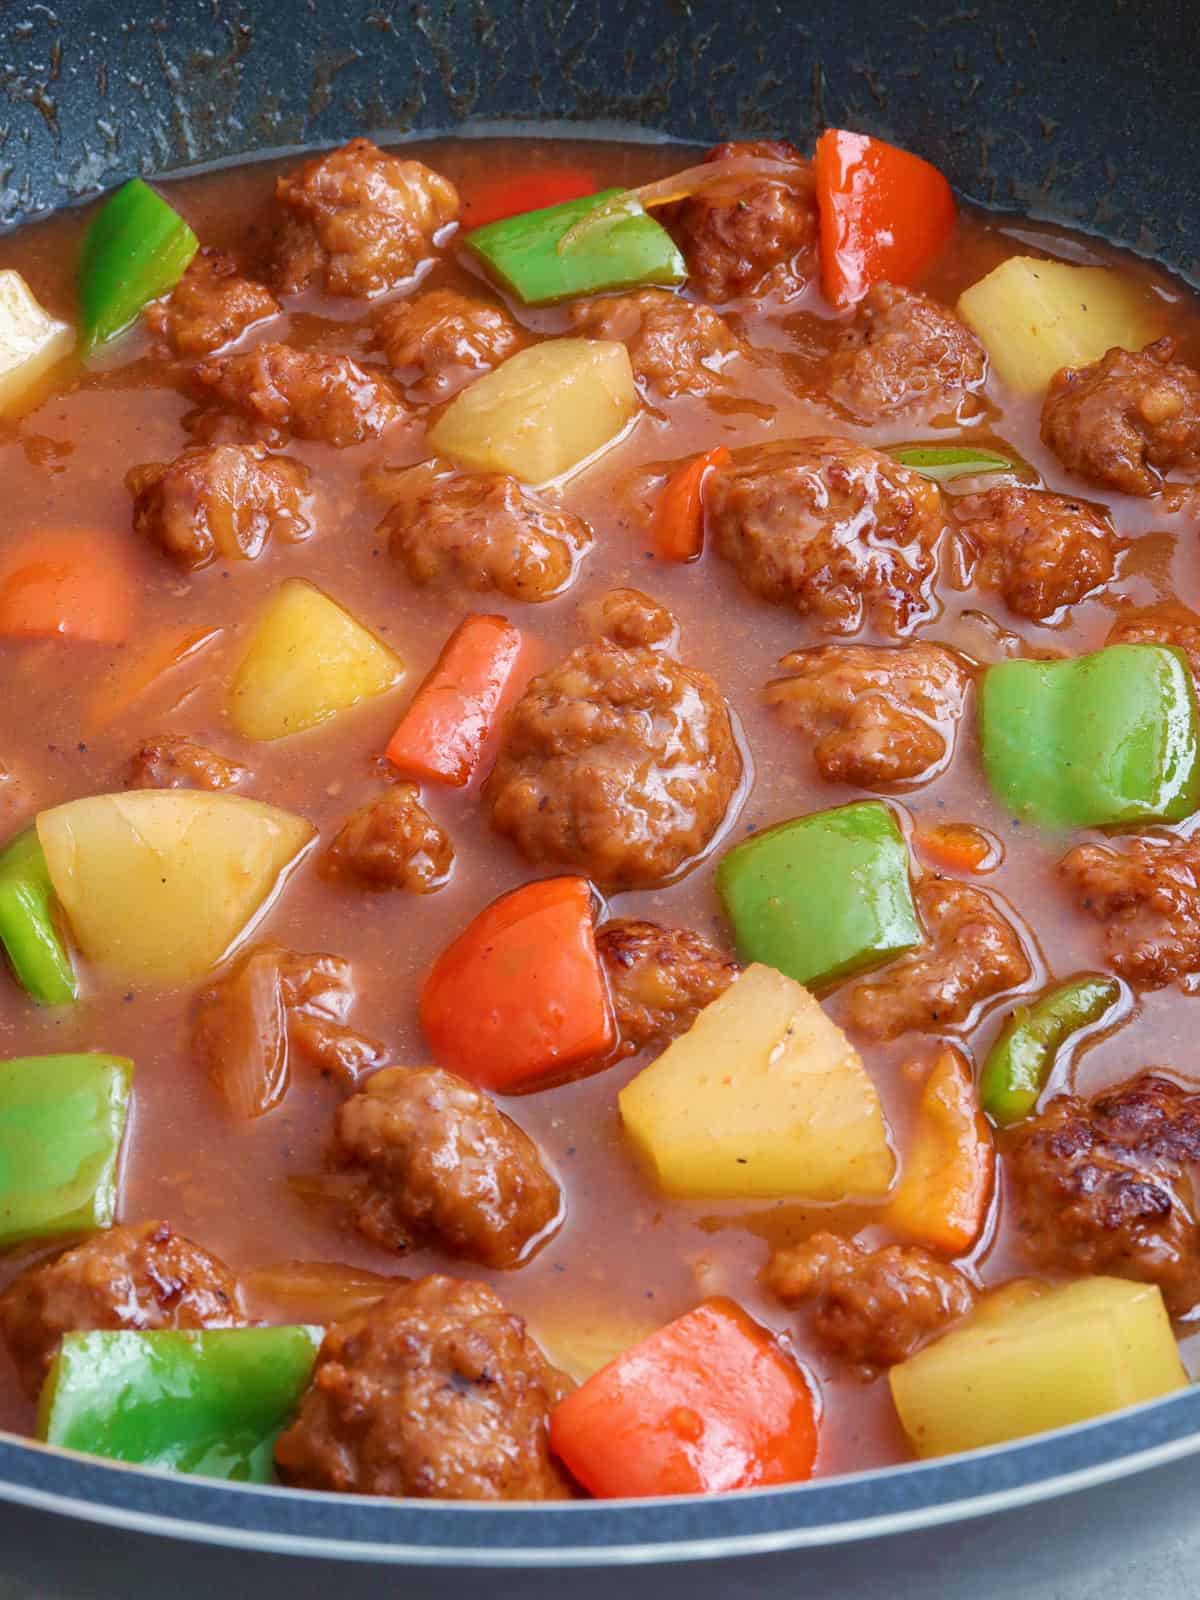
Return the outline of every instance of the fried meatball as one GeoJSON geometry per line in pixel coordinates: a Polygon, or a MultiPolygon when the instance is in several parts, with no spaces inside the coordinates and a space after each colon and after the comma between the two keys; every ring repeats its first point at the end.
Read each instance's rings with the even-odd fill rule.
{"type": "Polygon", "coordinates": [[[1085,843],[1071,850],[1059,863],[1058,872],[1082,909],[1104,925],[1105,958],[1116,972],[1141,988],[1158,989],[1200,970],[1200,835],[1184,839],[1147,836],[1131,838],[1123,849],[1085,843]]]}
{"type": "Polygon", "coordinates": [[[1186,657],[1193,678],[1200,682],[1200,620],[1181,609],[1177,611],[1143,612],[1118,620],[1109,633],[1106,644],[1151,644],[1172,647],[1181,651],[1186,657]]]}
{"type": "Polygon", "coordinates": [[[571,306],[571,330],[587,337],[625,343],[637,382],[649,393],[669,400],[685,395],[703,396],[721,388],[726,381],[722,369],[741,347],[725,321],[709,308],[683,299],[666,289],[646,288],[623,295],[586,300],[571,306]]]}
{"type": "Polygon", "coordinates": [[[37,1397],[63,1335],[73,1331],[226,1328],[246,1323],[237,1279],[222,1261],[159,1220],[141,1224],[115,1226],[52,1258],[25,1269],[0,1296],[0,1330],[29,1396],[37,1397]]]}
{"type": "Polygon", "coordinates": [[[295,173],[276,180],[276,199],[283,215],[275,243],[273,281],[279,293],[296,293],[314,282],[329,295],[367,297],[395,288],[413,277],[432,257],[436,233],[459,216],[459,196],[453,184],[420,162],[385,151],[363,137],[304,163],[295,173]]]}
{"type": "Polygon", "coordinates": [[[615,1013],[622,1055],[631,1055],[653,1044],[665,1044],[690,1028],[700,1011],[726,991],[740,970],[736,962],[691,929],[664,927],[650,921],[618,918],[599,927],[596,937],[597,948],[605,971],[615,1013]]]}
{"type": "Polygon", "coordinates": [[[1032,971],[1020,937],[991,892],[959,882],[930,875],[919,883],[914,895],[926,936],[922,945],[890,964],[881,975],[855,985],[849,993],[849,1014],[854,1028],[874,1039],[892,1039],[910,1030],[938,1030],[963,1023],[979,1003],[1026,983],[1032,971]]]}
{"type": "Polygon", "coordinates": [[[914,641],[896,648],[846,644],[813,647],[792,652],[781,660],[778,667],[789,675],[768,682],[762,698],[788,726],[798,729],[811,742],[814,762],[823,779],[867,788],[924,782],[937,775],[950,759],[971,676],[958,656],[938,645],[914,641]]]}
{"type": "Polygon", "coordinates": [[[1200,373],[1174,359],[1175,341],[1163,338],[1138,354],[1113,347],[1099,361],[1080,369],[1062,369],[1050,382],[1042,410],[1041,437],[1064,465],[1094,483],[1138,497],[1153,496],[1162,486],[1162,476],[1175,470],[1191,474],[1200,469],[1200,373]]]}
{"type": "Polygon", "coordinates": [[[189,359],[208,355],[239,339],[254,326],[279,314],[280,304],[265,286],[242,274],[233,258],[217,250],[203,249],[198,252],[169,295],[150,303],[143,312],[147,326],[159,341],[165,353],[189,359]]]}
{"type": "Polygon", "coordinates": [[[872,286],[841,333],[821,372],[827,393],[856,420],[865,424],[902,416],[910,420],[959,419],[978,407],[971,402],[986,378],[987,360],[982,346],[973,333],[946,308],[922,293],[885,283],[872,286]]]}
{"type": "Polygon", "coordinates": [[[1007,1157],[1012,1203],[1021,1242],[1030,1259],[1040,1268],[1082,1275],[1112,1275],[1160,1285],[1169,1312],[1177,1318],[1189,1312],[1200,1298],[1200,1230],[1197,1225],[1193,1173],[1200,1160],[1200,1097],[1157,1075],[1145,1074],[1085,1101],[1074,1095],[1058,1095],[1034,1118],[1022,1125],[1007,1157]]]}
{"type": "Polygon", "coordinates": [[[562,1220],[562,1199],[557,1182],[546,1170],[536,1145],[483,1091],[454,1074],[435,1067],[416,1069],[393,1067],[373,1074],[356,1094],[338,1109],[332,1162],[340,1170],[364,1177],[362,1186],[352,1203],[355,1225],[380,1248],[399,1251],[426,1244],[482,1265],[499,1268],[518,1266],[562,1220]]]}
{"type": "Polygon", "coordinates": [[[749,591],[808,616],[826,633],[853,634],[869,619],[886,633],[903,634],[930,620],[938,611],[933,585],[944,522],[941,494],[934,483],[867,446],[845,439],[812,437],[757,446],[738,453],[732,465],[712,471],[706,489],[707,518],[717,551],[734,565],[749,591]]]}
{"type": "Polygon", "coordinates": [[[402,495],[380,524],[380,534],[387,538],[391,556],[401,564],[413,584],[477,593],[497,591],[514,600],[545,602],[560,593],[572,582],[578,561],[592,543],[593,533],[582,519],[526,490],[513,476],[482,472],[422,478],[421,485],[402,495]]]}
{"type": "MultiPolygon", "coordinates": [[[[363,368],[346,356],[326,356],[277,343],[268,343],[242,354],[211,358],[198,365],[190,374],[194,390],[200,400],[235,414],[238,422],[263,443],[277,446],[293,436],[342,448],[373,440],[406,415],[399,398],[386,377],[363,368]]],[[[205,433],[208,419],[204,413],[190,422],[194,432],[205,433]]]]}
{"type": "Polygon", "coordinates": [[[957,525],[973,563],[973,581],[979,588],[1001,594],[1012,612],[1034,621],[1048,621],[1063,607],[1075,604],[1110,580],[1115,572],[1118,540],[1106,515],[1086,504],[1042,490],[1008,486],[958,498],[954,508],[957,525]]]}
{"type": "Polygon", "coordinates": [[[305,540],[315,531],[308,471],[301,463],[270,455],[256,444],[218,444],[187,448],[170,463],[148,463],[130,469],[124,481],[133,499],[133,527],[186,569],[197,570],[216,560],[254,560],[272,539],[290,543],[305,540]]]}
{"type": "Polygon", "coordinates": [[[430,403],[444,401],[481,374],[491,370],[523,346],[526,336],[504,308],[466,295],[454,289],[437,288],[390,306],[377,323],[377,338],[389,362],[413,398],[430,403]]]}
{"type": "Polygon", "coordinates": [[[181,735],[160,735],[141,741],[131,757],[125,787],[131,789],[197,788],[202,790],[219,791],[237,787],[250,776],[248,768],[181,735]]]}
{"type": "Polygon", "coordinates": [[[724,817],[740,778],[742,765],[726,705],[709,675],[644,648],[625,649],[604,640],[578,647],[562,661],[534,679],[509,715],[502,751],[484,789],[493,825],[534,862],[551,862],[575,868],[601,886],[645,887],[666,879],[708,844],[724,817]]]}
{"type": "Polygon", "coordinates": [[[274,1456],[282,1480],[296,1487],[404,1498],[501,1501],[561,1499],[571,1494],[566,1480],[550,1457],[547,1438],[548,1414],[569,1388],[525,1331],[525,1324],[485,1285],[435,1275],[396,1290],[371,1308],[328,1329],[296,1420],[278,1439],[274,1456]]]}
{"type": "Polygon", "coordinates": [[[651,649],[662,649],[672,654],[678,642],[678,623],[673,614],[664,606],[639,590],[631,588],[617,588],[606,592],[581,607],[581,617],[588,635],[594,639],[606,639],[624,648],[640,646],[651,649]]]}
{"type": "Polygon", "coordinates": [[[401,888],[413,893],[426,894],[444,887],[451,875],[455,853],[449,837],[421,804],[419,787],[413,783],[400,783],[354,812],[342,826],[324,858],[323,869],[329,875],[374,888],[401,888]]]}
{"type": "Polygon", "coordinates": [[[774,1250],[762,1275],[763,1285],[786,1306],[809,1306],[812,1333],[830,1357],[860,1369],[860,1376],[869,1381],[880,1370],[903,1361],[973,1307],[975,1290],[963,1274],[919,1247],[891,1245],[873,1250],[858,1241],[820,1231],[799,1245],[774,1250]]]}

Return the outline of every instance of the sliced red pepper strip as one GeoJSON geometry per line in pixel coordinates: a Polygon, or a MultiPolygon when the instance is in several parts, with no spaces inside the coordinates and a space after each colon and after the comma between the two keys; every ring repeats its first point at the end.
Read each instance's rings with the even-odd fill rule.
{"type": "Polygon", "coordinates": [[[494,179],[467,193],[464,205],[464,227],[474,228],[515,215],[545,208],[559,203],[593,194],[599,187],[594,173],[588,169],[563,167],[494,179]]]}
{"type": "Polygon", "coordinates": [[[657,551],[664,559],[682,562],[694,560],[700,555],[703,543],[703,497],[705,482],[713,469],[726,465],[731,458],[729,449],[722,444],[687,463],[669,478],[662,491],[655,511],[654,534],[657,551]]]}
{"type": "Polygon", "coordinates": [[[887,1220],[898,1232],[950,1255],[961,1255],[975,1243],[986,1221],[994,1183],[995,1151],[990,1128],[980,1106],[970,1065],[960,1050],[947,1045],[940,1053],[923,1087],[914,1134],[904,1160],[902,1176],[887,1212],[887,1220]]]}

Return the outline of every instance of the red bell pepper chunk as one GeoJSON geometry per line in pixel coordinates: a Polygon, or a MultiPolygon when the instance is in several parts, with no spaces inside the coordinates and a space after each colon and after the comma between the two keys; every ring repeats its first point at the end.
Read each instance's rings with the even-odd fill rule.
{"type": "Polygon", "coordinates": [[[558,1405],[550,1418],[550,1446],[584,1487],[600,1498],[706,1493],[801,1481],[811,1477],[817,1450],[816,1399],[805,1375],[767,1332],[732,1301],[718,1297],[705,1302],[610,1362],[558,1405]]]}
{"type": "Polygon", "coordinates": [[[664,559],[684,562],[696,559],[701,553],[703,541],[703,497],[705,482],[713,469],[727,464],[731,458],[727,446],[717,446],[679,469],[668,480],[661,493],[655,512],[654,537],[658,552],[664,559]]]}
{"type": "Polygon", "coordinates": [[[587,169],[563,167],[497,178],[467,193],[464,205],[464,226],[473,229],[512,216],[540,209],[595,193],[599,187],[594,173],[587,169]]]}
{"type": "Polygon", "coordinates": [[[575,1065],[609,1055],[617,1037],[609,996],[595,941],[590,883],[582,877],[567,876],[531,882],[487,906],[439,957],[425,980],[420,999],[420,1020],[436,1062],[479,1085],[503,1092],[517,1092],[550,1075],[563,1076],[575,1065]]]}
{"type": "Polygon", "coordinates": [[[435,665],[417,691],[386,748],[387,759],[405,775],[461,787],[467,784],[478,770],[485,745],[532,674],[534,653],[530,640],[503,616],[471,615],[462,622],[447,641],[435,665]]]}
{"type": "Polygon", "coordinates": [[[911,284],[935,258],[954,230],[956,207],[950,185],[935,167],[910,153],[868,136],[843,130],[827,130],[817,141],[815,157],[816,190],[819,215],[822,289],[827,299],[838,308],[856,304],[874,283],[911,284]]]}

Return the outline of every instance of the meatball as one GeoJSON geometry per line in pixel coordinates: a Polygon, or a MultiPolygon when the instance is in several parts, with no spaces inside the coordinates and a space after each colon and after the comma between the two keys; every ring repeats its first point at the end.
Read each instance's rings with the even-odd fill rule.
{"type": "Polygon", "coordinates": [[[216,560],[253,560],[263,552],[271,538],[293,543],[307,539],[314,530],[308,471],[301,463],[270,455],[256,444],[218,444],[187,448],[170,463],[150,463],[133,467],[124,480],[133,500],[133,527],[186,569],[199,569],[216,560]]]}
{"type": "Polygon", "coordinates": [[[606,592],[580,608],[583,624],[589,636],[595,639],[606,639],[626,649],[639,646],[673,652],[678,642],[678,624],[673,614],[664,606],[641,591],[631,588],[618,588],[606,592]]]}
{"type": "Polygon", "coordinates": [[[181,735],[160,735],[141,741],[131,757],[125,787],[131,789],[195,788],[212,791],[236,788],[250,776],[248,768],[181,735]]]}
{"type": "Polygon", "coordinates": [[[793,295],[804,289],[816,273],[818,221],[812,165],[786,140],[720,144],[706,155],[710,163],[744,159],[780,164],[775,170],[714,176],[712,184],[659,214],[687,258],[690,286],[705,299],[719,303],[741,296],[793,295]]]}
{"type": "Polygon", "coordinates": [[[1019,935],[992,893],[960,882],[934,876],[923,879],[914,895],[927,938],[923,944],[891,964],[881,976],[857,984],[849,993],[849,1017],[857,1030],[874,1039],[892,1039],[910,1030],[938,1030],[964,1023],[976,1006],[1000,993],[1020,987],[1031,975],[1031,966],[1019,935]]]}
{"type": "Polygon", "coordinates": [[[774,1250],[761,1276],[765,1287],[787,1306],[810,1306],[812,1333],[831,1357],[859,1368],[863,1379],[872,1379],[878,1370],[901,1362],[973,1307],[975,1291],[962,1273],[918,1247],[891,1245],[873,1250],[858,1241],[819,1231],[799,1245],[774,1250]]]}
{"type": "MultiPolygon", "coordinates": [[[[372,441],[405,415],[400,399],[386,378],[367,370],[346,356],[325,356],[279,343],[268,343],[242,354],[207,359],[192,371],[191,380],[199,399],[230,410],[264,443],[280,445],[290,436],[318,441],[340,448],[372,441]]],[[[202,413],[193,426],[203,431],[208,421],[202,413]]]]}
{"type": "Polygon", "coordinates": [[[938,606],[932,589],[944,521],[940,491],[928,479],[864,445],[845,439],[815,437],[756,446],[739,453],[731,466],[712,471],[705,491],[708,520],[717,550],[735,565],[746,588],[768,601],[789,605],[828,633],[853,634],[869,619],[889,634],[905,633],[934,617],[938,606]]]}
{"type": "Polygon", "coordinates": [[[553,1231],[562,1217],[562,1198],[556,1181],[546,1170],[536,1145],[483,1091],[454,1074],[433,1066],[416,1070],[395,1066],[374,1074],[337,1112],[333,1164],[364,1179],[353,1205],[355,1224],[366,1237],[384,1249],[400,1251],[424,1243],[491,1268],[518,1266],[553,1231]]]}
{"type": "Polygon", "coordinates": [[[1020,1238],[1029,1257],[1041,1268],[1075,1274],[1108,1274],[1158,1284],[1172,1316],[1185,1316],[1200,1298],[1200,1232],[1196,1220],[1193,1172],[1200,1160],[1200,1097],[1159,1076],[1145,1074],[1085,1101],[1074,1095],[1059,1095],[1020,1129],[1007,1157],[1012,1200],[1020,1238]]]}
{"type": "Polygon", "coordinates": [[[251,327],[280,313],[278,302],[265,286],[241,274],[235,260],[218,250],[200,249],[170,294],[145,307],[145,322],[167,352],[186,359],[208,355],[241,338],[251,327]]]}
{"type": "Polygon", "coordinates": [[[1041,437],[1065,466],[1095,483],[1135,496],[1152,496],[1162,487],[1162,475],[1176,470],[1194,474],[1200,467],[1200,373],[1173,359],[1175,343],[1163,338],[1138,354],[1113,347],[1096,363],[1077,369],[1063,369],[1051,380],[1042,410],[1041,437]]]}
{"type": "Polygon", "coordinates": [[[536,496],[509,475],[482,473],[424,476],[389,511],[380,526],[393,558],[401,563],[413,584],[478,593],[497,591],[514,600],[543,602],[562,592],[572,581],[578,560],[592,543],[592,531],[579,517],[536,496]]]}
{"type": "Polygon", "coordinates": [[[1113,578],[1118,540],[1105,514],[1080,502],[1042,490],[1017,487],[999,487],[959,498],[954,511],[969,557],[973,559],[973,581],[982,589],[1002,594],[1012,612],[1034,621],[1048,621],[1064,606],[1073,605],[1113,578]]]}
{"type": "Polygon", "coordinates": [[[607,977],[617,1023],[621,1055],[632,1055],[652,1044],[664,1044],[688,1030],[704,1007],[722,995],[739,973],[739,965],[702,936],[688,929],[663,927],[653,922],[618,918],[601,926],[596,935],[597,948],[607,977]]]}
{"type": "Polygon", "coordinates": [[[566,1480],[550,1457],[547,1436],[548,1413],[568,1389],[568,1381],[551,1367],[516,1316],[484,1285],[435,1275],[397,1289],[373,1307],[328,1329],[296,1420],[278,1439],[274,1456],[283,1481],[297,1487],[405,1498],[502,1501],[561,1499],[571,1494],[566,1480]]]}
{"type": "Polygon", "coordinates": [[[377,323],[377,337],[390,365],[405,379],[411,396],[430,403],[443,401],[517,351],[525,341],[525,335],[504,308],[446,288],[438,288],[390,306],[377,323]]]}
{"type": "Polygon", "coordinates": [[[708,307],[687,301],[665,289],[647,288],[624,295],[583,301],[571,307],[572,330],[587,337],[623,342],[627,347],[636,379],[643,388],[663,398],[709,394],[724,385],[723,369],[741,346],[724,320],[708,307]]]}
{"type": "Polygon", "coordinates": [[[38,1395],[63,1335],[72,1331],[223,1328],[245,1324],[238,1282],[228,1267],[205,1249],[173,1230],[167,1222],[154,1221],[136,1225],[118,1225],[47,1261],[41,1261],[21,1272],[0,1296],[0,1329],[22,1381],[31,1398],[38,1395]]]}
{"type": "Polygon", "coordinates": [[[1162,645],[1178,649],[1185,655],[1193,677],[1200,684],[1200,620],[1181,609],[1154,613],[1142,612],[1119,620],[1110,631],[1106,643],[1145,644],[1162,645]]]}
{"type": "Polygon", "coordinates": [[[455,856],[450,838],[420,803],[420,791],[415,783],[402,783],[355,811],[344,823],[325,856],[324,867],[327,874],[374,888],[399,888],[422,894],[437,891],[449,881],[455,856]]]}
{"type": "Polygon", "coordinates": [[[742,766],[728,712],[711,677],[643,647],[625,649],[603,640],[576,648],[562,661],[534,679],[508,716],[503,747],[484,790],[494,827],[513,840],[529,860],[571,866],[601,885],[617,888],[645,887],[666,879],[710,843],[738,787],[742,766]]]}
{"type": "Polygon", "coordinates": [[[935,776],[949,761],[971,676],[958,656],[936,644],[913,642],[895,648],[845,644],[813,647],[792,652],[778,664],[788,675],[766,684],[763,699],[788,725],[797,729],[812,743],[813,758],[822,778],[866,788],[925,782],[935,776]]]}
{"type": "Polygon", "coordinates": [[[1103,924],[1106,959],[1116,972],[1143,989],[1161,988],[1200,970],[1200,836],[1185,839],[1147,836],[1131,838],[1124,850],[1097,844],[1078,845],[1062,859],[1057,870],[1082,909],[1103,924]]]}
{"type": "Polygon", "coordinates": [[[986,354],[974,334],[948,310],[924,294],[885,283],[870,288],[823,365],[822,377],[829,396],[861,423],[902,416],[911,420],[960,419],[978,407],[968,404],[986,377],[986,354]]]}
{"type": "Polygon", "coordinates": [[[284,216],[275,242],[274,284],[281,293],[295,293],[315,282],[326,294],[366,297],[400,286],[430,261],[437,232],[458,217],[459,195],[452,183],[420,162],[386,152],[365,138],[358,138],[303,165],[294,174],[276,180],[276,198],[284,216]]]}

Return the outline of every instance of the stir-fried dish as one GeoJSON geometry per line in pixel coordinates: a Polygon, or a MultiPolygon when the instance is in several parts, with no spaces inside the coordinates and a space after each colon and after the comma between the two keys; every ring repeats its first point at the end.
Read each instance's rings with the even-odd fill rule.
{"type": "Polygon", "coordinates": [[[0,1425],[57,1445],[163,1469],[382,1496],[521,1501],[727,1491],[994,1445],[1182,1389],[1200,1290],[1200,1106],[1188,1035],[1200,973],[1200,614],[1200,320],[1189,292],[1154,267],[1060,228],[967,211],[926,161],[856,133],[828,130],[809,159],[787,142],[681,147],[495,140],[335,151],[116,192],[5,239],[0,284],[0,673],[0,1058],[0,1425]]]}

